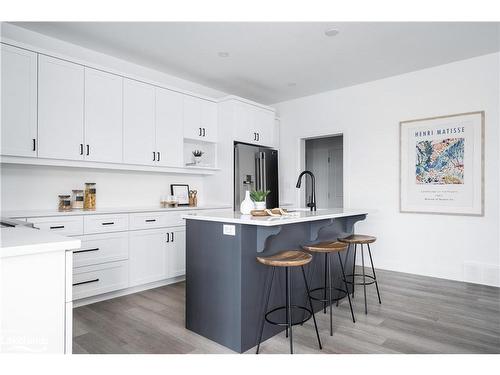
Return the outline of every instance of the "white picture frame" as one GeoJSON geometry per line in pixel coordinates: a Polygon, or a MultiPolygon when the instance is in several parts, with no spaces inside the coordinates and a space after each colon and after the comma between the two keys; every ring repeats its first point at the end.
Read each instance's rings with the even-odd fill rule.
{"type": "Polygon", "coordinates": [[[417,213],[484,216],[484,131],[485,111],[472,112],[427,118],[400,122],[400,212],[417,213]]]}

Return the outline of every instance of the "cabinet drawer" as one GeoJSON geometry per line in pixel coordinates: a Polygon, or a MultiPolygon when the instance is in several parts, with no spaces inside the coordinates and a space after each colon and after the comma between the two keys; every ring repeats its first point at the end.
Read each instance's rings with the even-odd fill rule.
{"type": "Polygon", "coordinates": [[[71,217],[57,217],[35,218],[28,218],[27,221],[33,223],[34,227],[39,229],[53,232],[57,232],[58,234],[70,236],[83,234],[83,216],[73,216],[71,217]]]}
{"type": "Polygon", "coordinates": [[[184,225],[184,221],[181,217],[183,213],[182,211],[178,211],[174,212],[156,213],[158,212],[144,213],[130,214],[130,230],[144,229],[165,227],[172,226],[180,226],[184,225]]]}
{"type": "Polygon", "coordinates": [[[82,241],[82,245],[80,249],[73,251],[73,266],[74,268],[128,259],[128,232],[119,232],[117,233],[110,233],[90,235],[79,237],[82,241]]]}
{"type": "Polygon", "coordinates": [[[110,215],[90,215],[84,217],[84,233],[86,234],[103,233],[107,232],[128,231],[128,214],[114,214],[110,215]]]}
{"type": "Polygon", "coordinates": [[[113,262],[74,269],[73,276],[73,300],[84,298],[121,289],[128,287],[128,260],[123,261],[113,262]]]}

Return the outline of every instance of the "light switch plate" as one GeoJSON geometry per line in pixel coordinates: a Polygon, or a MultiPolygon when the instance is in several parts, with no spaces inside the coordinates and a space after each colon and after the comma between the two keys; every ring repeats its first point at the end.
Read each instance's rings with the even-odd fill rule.
{"type": "Polygon", "coordinates": [[[235,236],[235,225],[231,225],[223,224],[223,234],[226,235],[235,236]]]}

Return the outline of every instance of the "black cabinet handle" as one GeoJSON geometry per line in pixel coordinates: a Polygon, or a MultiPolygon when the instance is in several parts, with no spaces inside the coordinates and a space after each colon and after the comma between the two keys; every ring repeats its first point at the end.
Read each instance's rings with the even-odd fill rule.
{"type": "Polygon", "coordinates": [[[157,152],[158,156],[157,161],[160,161],[160,152],[157,152]]]}
{"type": "Polygon", "coordinates": [[[50,226],[50,229],[62,229],[66,226],[62,225],[60,226],[50,226]]]}
{"type": "Polygon", "coordinates": [[[167,233],[167,238],[166,242],[169,243],[170,241],[170,235],[171,234],[167,233]]]}
{"type": "Polygon", "coordinates": [[[199,131],[199,136],[202,136],[202,129],[200,126],[199,131]]]}
{"type": "Polygon", "coordinates": [[[203,137],[207,136],[206,135],[205,130],[207,129],[203,128],[203,137]]]}
{"type": "Polygon", "coordinates": [[[146,219],[145,222],[154,222],[157,220],[155,219],[146,219]]]}
{"type": "Polygon", "coordinates": [[[83,146],[84,146],[81,142],[80,147],[80,155],[83,155],[83,146]]]}
{"type": "Polygon", "coordinates": [[[174,242],[174,232],[171,232],[172,237],[171,238],[172,242],[174,242]]]}
{"type": "Polygon", "coordinates": [[[90,148],[88,144],[86,146],[86,155],[88,156],[90,152],[90,148]]]}
{"type": "Polygon", "coordinates": [[[257,141],[260,141],[260,133],[257,133],[257,141]]]}
{"type": "Polygon", "coordinates": [[[79,253],[90,252],[97,251],[100,249],[98,248],[91,248],[93,249],[88,249],[73,251],[74,254],[79,253]]]}
{"type": "Polygon", "coordinates": [[[34,138],[32,139],[33,143],[33,151],[36,151],[36,139],[34,138]]]}
{"type": "Polygon", "coordinates": [[[74,286],[85,284],[96,282],[100,281],[99,280],[99,278],[91,280],[81,282],[73,283],[73,287],[74,286]]]}
{"type": "Polygon", "coordinates": [[[257,141],[257,133],[254,132],[254,141],[257,141]]]}
{"type": "Polygon", "coordinates": [[[102,225],[112,225],[115,223],[113,222],[103,222],[102,225]]]}
{"type": "Polygon", "coordinates": [[[156,161],[156,153],[157,152],[153,151],[153,161],[156,161]]]}

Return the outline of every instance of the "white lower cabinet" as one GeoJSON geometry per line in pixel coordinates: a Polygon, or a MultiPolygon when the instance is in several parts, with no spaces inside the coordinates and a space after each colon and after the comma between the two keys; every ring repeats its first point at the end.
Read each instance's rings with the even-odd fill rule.
{"type": "Polygon", "coordinates": [[[160,280],[183,275],[185,272],[185,227],[172,227],[170,228],[154,229],[135,231],[129,232],[130,260],[130,286],[135,286],[160,280]]]}
{"type": "Polygon", "coordinates": [[[75,268],[110,262],[129,259],[128,238],[128,232],[119,232],[117,233],[109,233],[90,235],[79,237],[83,243],[80,249],[73,251],[73,267],[75,268]]]}
{"type": "Polygon", "coordinates": [[[126,288],[129,284],[129,265],[127,260],[123,261],[104,263],[90,266],[75,268],[73,271],[73,299],[75,300],[88,297],[113,291],[126,288]]]}
{"type": "Polygon", "coordinates": [[[172,230],[170,242],[168,243],[167,250],[167,267],[168,273],[167,277],[172,277],[181,276],[185,274],[186,266],[186,233],[185,227],[179,227],[172,230]]]}

